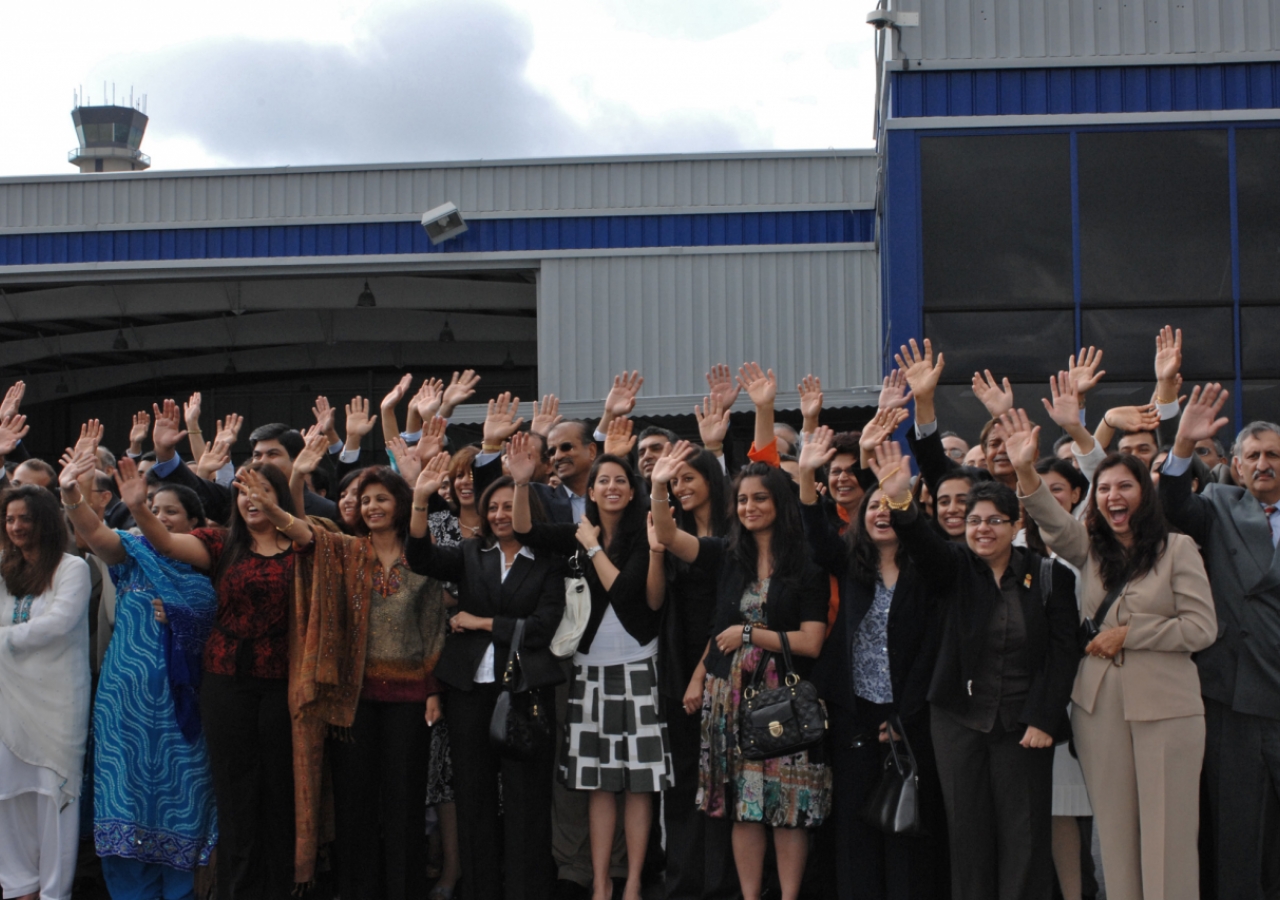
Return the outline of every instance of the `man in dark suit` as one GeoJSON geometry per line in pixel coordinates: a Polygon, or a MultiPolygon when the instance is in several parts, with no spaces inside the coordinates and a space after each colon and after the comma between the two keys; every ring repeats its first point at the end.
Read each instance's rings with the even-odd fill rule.
{"type": "Polygon", "coordinates": [[[1240,487],[1210,482],[1199,495],[1192,492],[1190,464],[1198,441],[1210,438],[1229,420],[1219,417],[1228,395],[1218,384],[1193,389],[1159,482],[1160,497],[1170,522],[1200,544],[1210,574],[1219,626],[1217,642],[1196,656],[1205,704],[1207,743],[1204,764],[1201,840],[1203,896],[1231,900],[1263,900],[1265,871],[1280,855],[1275,819],[1263,813],[1280,799],[1280,555],[1275,548],[1280,536],[1280,425],[1253,421],[1241,431],[1233,449],[1233,464],[1240,487]]]}
{"type": "MultiPolygon", "coordinates": [[[[166,400],[163,407],[156,407],[152,437],[157,461],[152,470],[161,481],[185,485],[193,489],[200,497],[210,521],[225,522],[229,519],[234,496],[232,488],[200,477],[190,470],[176,454],[176,446],[184,435],[180,411],[172,400],[166,400]]],[[[293,460],[305,445],[301,433],[282,423],[273,423],[256,428],[249,437],[253,445],[253,461],[273,465],[288,478],[291,474],[293,460]]],[[[337,504],[333,501],[306,490],[304,494],[304,513],[339,521],[337,504]]]]}

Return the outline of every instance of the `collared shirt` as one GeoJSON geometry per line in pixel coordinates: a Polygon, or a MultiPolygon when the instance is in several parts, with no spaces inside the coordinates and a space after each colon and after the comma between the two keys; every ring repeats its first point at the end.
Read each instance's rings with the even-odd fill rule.
{"type": "Polygon", "coordinates": [[[1000,600],[993,610],[986,629],[986,646],[978,669],[970,683],[971,703],[967,714],[957,717],[964,726],[989,734],[999,725],[1003,731],[1014,731],[1030,685],[1030,668],[1027,653],[1027,632],[1021,604],[1021,580],[1026,558],[1022,552],[1015,552],[1000,581],[1000,600]]]}
{"type": "Polygon", "coordinates": [[[861,620],[853,638],[852,659],[854,692],[858,697],[877,704],[888,704],[894,702],[887,643],[889,616],[895,588],[886,586],[881,579],[877,579],[873,603],[861,620]]]}
{"type": "MultiPolygon", "coordinates": [[[[1183,458],[1170,453],[1163,465],[1161,471],[1165,474],[1176,477],[1182,475],[1188,471],[1191,465],[1191,458],[1183,458]]],[[[1272,512],[1268,515],[1269,520],[1271,541],[1274,547],[1280,546],[1280,503],[1273,505],[1258,501],[1263,510],[1265,516],[1267,507],[1272,505],[1272,512]]]]}
{"type": "MultiPolygon", "coordinates": [[[[495,683],[495,655],[494,646],[491,642],[477,668],[474,679],[477,684],[495,683]]],[[[500,579],[504,583],[517,557],[523,556],[531,560],[535,559],[534,551],[523,545],[508,565],[504,552],[502,553],[498,544],[493,545],[483,548],[481,552],[489,552],[498,551],[500,564],[500,579]]]]}

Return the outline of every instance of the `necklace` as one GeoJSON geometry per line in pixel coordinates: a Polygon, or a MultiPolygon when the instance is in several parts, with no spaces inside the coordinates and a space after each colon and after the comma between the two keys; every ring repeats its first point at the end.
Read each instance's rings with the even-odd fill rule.
{"type": "Polygon", "coordinates": [[[12,617],[12,624],[21,624],[29,621],[34,595],[29,594],[15,600],[15,606],[12,617]]]}
{"type": "Polygon", "coordinates": [[[471,526],[459,521],[460,529],[469,534],[467,536],[474,537],[480,534],[480,526],[471,526]]]}

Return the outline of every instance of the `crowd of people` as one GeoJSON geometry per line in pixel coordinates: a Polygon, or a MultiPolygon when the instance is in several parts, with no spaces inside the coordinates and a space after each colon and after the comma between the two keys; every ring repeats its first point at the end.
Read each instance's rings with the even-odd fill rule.
{"type": "Polygon", "coordinates": [[[1261,899],[1280,887],[1280,552],[1280,425],[1248,423],[1228,450],[1218,443],[1228,391],[1213,383],[1182,392],[1180,331],[1158,333],[1151,403],[1103,410],[1094,433],[1085,428],[1085,400],[1103,377],[1101,349],[1086,348],[1053,377],[1043,411],[1061,436],[1051,443],[1003,380],[975,372],[972,391],[990,415],[973,445],[938,422],[933,401],[945,363],[927,340],[902,347],[872,419],[857,433],[823,426],[821,380],[800,383],[802,430],[775,421],[776,377],[756,363],[712,367],[693,442],[655,425],[634,431],[639,372],[615,377],[598,423],[562,419],[554,395],[525,407],[507,393],[490,400],[481,443],[458,447],[447,425],[480,382],[474,372],[395,385],[376,412],[359,396],[338,411],[320,396],[310,424],[264,423],[250,432],[251,459],[231,463],[244,420],[230,413],[203,439],[200,394],[135,415],[121,456],[106,449],[104,424],[91,419],[55,467],[26,451],[21,381],[0,402],[4,529],[0,535],[0,884],[5,898],[70,898],[79,859],[96,854],[111,898],[269,900],[307,892],[349,899],[638,898],[655,876],[665,898],[1080,900],[1104,882],[1110,900],[1261,899]],[[914,791],[902,791],[910,827],[889,825],[872,808],[905,758],[914,791]],[[730,411],[744,391],[755,410],[747,460],[729,464],[730,411]],[[796,712],[805,683],[822,699],[821,727],[796,712]],[[760,751],[761,727],[776,739],[800,727],[816,733],[760,751]],[[787,695],[786,712],[759,708],[759,698],[787,695]],[[367,449],[380,421],[386,464],[367,449]],[[428,873],[428,835],[438,838],[439,863],[428,873]]]}

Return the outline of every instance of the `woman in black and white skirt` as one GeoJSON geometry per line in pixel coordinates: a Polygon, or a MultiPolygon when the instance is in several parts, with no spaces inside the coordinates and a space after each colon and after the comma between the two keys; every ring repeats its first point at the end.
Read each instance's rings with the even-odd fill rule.
{"type": "Polygon", "coordinates": [[[589,809],[594,900],[608,900],[612,895],[609,864],[617,813],[615,794],[626,792],[624,829],[629,867],[624,900],[639,900],[641,872],[650,829],[653,795],[670,787],[672,767],[666,728],[659,711],[655,663],[661,615],[645,595],[650,552],[639,478],[624,459],[606,454],[598,458],[591,469],[585,517],[577,526],[532,523],[527,489],[537,458],[527,434],[513,436],[507,466],[515,482],[514,525],[517,539],[537,552],[548,551],[568,556],[578,553],[587,560],[586,575],[591,593],[591,616],[575,654],[566,751],[562,755],[560,778],[568,788],[592,791],[589,809]]]}

